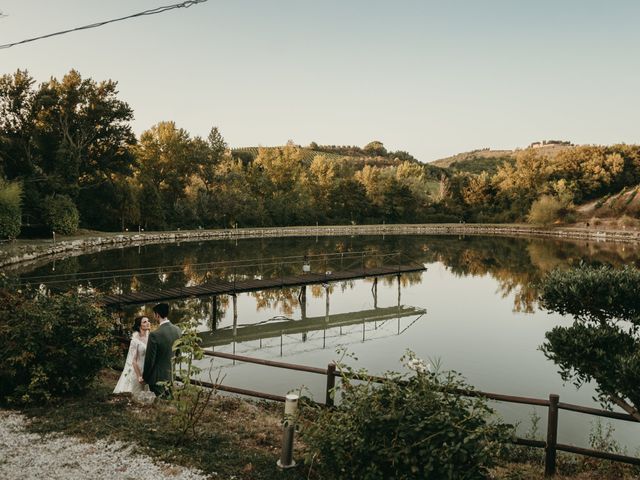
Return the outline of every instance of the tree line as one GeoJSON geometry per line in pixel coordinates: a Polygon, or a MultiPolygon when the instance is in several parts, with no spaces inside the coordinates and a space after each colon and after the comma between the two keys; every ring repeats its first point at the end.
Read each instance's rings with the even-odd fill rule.
{"type": "Polygon", "coordinates": [[[160,122],[136,137],[130,125],[134,110],[118,96],[116,81],[97,81],[83,77],[74,69],[63,77],[38,84],[25,70],[0,77],[0,237],[15,238],[21,231],[72,233],[79,227],[99,230],[209,228],[359,223],[478,222],[522,221],[531,218],[531,208],[542,198],[554,201],[555,213],[569,212],[574,204],[640,181],[640,155],[638,147],[626,145],[572,147],[551,158],[531,149],[523,150],[514,158],[503,159],[495,170],[476,173],[440,168],[419,162],[406,151],[389,152],[379,140],[361,147],[311,144],[304,148],[291,142],[283,147],[257,149],[257,154],[230,150],[217,126],[205,138],[194,136],[170,121],[160,122]]]}

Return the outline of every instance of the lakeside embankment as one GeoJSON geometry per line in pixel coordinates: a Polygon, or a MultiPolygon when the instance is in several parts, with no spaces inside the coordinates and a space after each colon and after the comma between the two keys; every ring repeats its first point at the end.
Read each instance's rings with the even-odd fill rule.
{"type": "Polygon", "coordinates": [[[59,237],[54,243],[53,239],[31,240],[19,240],[3,244],[0,248],[0,268],[21,264],[28,264],[43,259],[61,258],[117,248],[152,244],[226,239],[326,236],[379,235],[457,235],[543,237],[604,242],[616,242],[633,243],[640,242],[640,230],[633,229],[613,230],[595,227],[552,227],[548,228],[519,224],[420,224],[309,226],[198,230],[186,230],[159,232],[98,232],[92,231],[85,234],[67,237],[59,237]]]}

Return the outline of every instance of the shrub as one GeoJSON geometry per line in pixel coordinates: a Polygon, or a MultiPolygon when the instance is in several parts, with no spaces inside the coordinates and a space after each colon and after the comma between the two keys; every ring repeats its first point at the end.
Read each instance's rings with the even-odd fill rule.
{"type": "Polygon", "coordinates": [[[54,398],[78,393],[89,387],[96,374],[113,359],[115,344],[112,334],[112,321],[90,298],[71,293],[47,296],[40,293],[30,296],[3,287],[0,291],[0,367],[0,400],[13,404],[42,403],[54,398]]]}
{"type": "MultiPolygon", "coordinates": [[[[197,440],[200,421],[206,409],[210,407],[210,401],[217,392],[217,388],[204,388],[199,386],[193,377],[202,373],[202,369],[195,363],[204,360],[204,351],[201,345],[202,339],[198,334],[198,323],[195,319],[180,324],[182,335],[173,345],[174,356],[172,361],[174,381],[165,383],[169,393],[169,401],[176,410],[169,420],[176,434],[174,438],[175,445],[181,445],[189,441],[197,440]]],[[[219,375],[215,382],[211,381],[214,386],[222,383],[219,375]]]]}
{"type": "Polygon", "coordinates": [[[16,182],[10,182],[0,179],[0,238],[6,238],[13,239],[19,235],[21,226],[21,210],[22,188],[21,184],[16,182]]]}
{"type": "Polygon", "coordinates": [[[79,224],[79,214],[76,206],[72,199],[66,195],[52,195],[45,198],[44,218],[47,225],[54,232],[65,235],[73,234],[77,231],[79,224]]]}
{"type": "Polygon", "coordinates": [[[637,227],[638,223],[638,220],[634,218],[627,215],[622,215],[617,221],[618,226],[621,227],[637,227]]]}
{"type": "Polygon", "coordinates": [[[349,479],[386,479],[391,478],[414,479],[436,478],[441,479],[473,479],[486,478],[488,469],[492,464],[507,437],[508,426],[488,422],[493,412],[484,399],[458,395],[457,389],[471,389],[456,372],[431,373],[410,353],[408,366],[414,365],[416,375],[408,377],[388,372],[381,384],[357,383],[344,378],[342,382],[340,403],[336,409],[324,409],[304,425],[302,433],[309,450],[307,461],[313,462],[312,468],[317,468],[321,478],[349,479]]]}
{"type": "Polygon", "coordinates": [[[561,201],[551,196],[543,195],[538,200],[534,201],[529,212],[527,219],[529,223],[548,226],[552,224],[559,219],[562,213],[564,206],[561,201]]]}

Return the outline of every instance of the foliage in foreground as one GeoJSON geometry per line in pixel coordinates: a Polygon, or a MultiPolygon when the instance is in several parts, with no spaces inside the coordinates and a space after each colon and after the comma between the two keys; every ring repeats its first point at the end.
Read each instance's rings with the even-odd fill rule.
{"type": "MultiPolygon", "coordinates": [[[[189,439],[193,440],[198,436],[201,419],[204,415],[205,409],[210,408],[210,403],[217,390],[208,388],[203,388],[194,383],[194,377],[202,372],[202,368],[198,367],[195,362],[204,359],[204,351],[200,344],[202,340],[197,331],[198,322],[194,320],[179,324],[183,334],[173,345],[174,356],[173,361],[173,374],[176,378],[167,385],[169,393],[169,403],[174,407],[175,411],[170,420],[175,432],[175,445],[184,444],[189,439]]],[[[214,384],[220,383],[218,378],[214,384]]]]}
{"type": "Polygon", "coordinates": [[[112,337],[112,321],[91,298],[72,293],[57,295],[34,294],[30,295],[5,287],[0,289],[0,390],[0,400],[12,404],[22,404],[46,402],[53,398],[71,395],[86,390],[91,384],[97,373],[113,359],[115,341],[112,337]]]}
{"type": "Polygon", "coordinates": [[[640,321],[640,269],[628,266],[618,270],[607,266],[595,267],[582,265],[578,268],[567,271],[556,270],[547,276],[541,287],[541,305],[550,311],[573,316],[574,322],[570,327],[556,326],[546,334],[546,342],[540,347],[545,355],[560,367],[560,372],[564,381],[572,381],[578,387],[595,379],[600,399],[605,405],[614,403],[640,420],[640,389],[638,381],[640,377],[640,339],[639,335],[640,321]]]}
{"type": "MultiPolygon", "coordinates": [[[[472,390],[457,372],[430,373],[422,362],[409,353],[408,366],[416,369],[416,374],[409,377],[390,372],[386,374],[381,384],[344,379],[340,388],[341,400],[338,408],[321,410],[313,421],[307,422],[302,435],[309,448],[308,459],[313,470],[317,470],[321,478],[354,479],[383,479],[392,478],[415,479],[478,479],[487,477],[489,467],[493,465],[501,446],[509,437],[510,427],[490,421],[492,410],[484,399],[459,395],[458,389],[472,390]]],[[[348,376],[352,372],[347,368],[344,373],[348,376]]]]}

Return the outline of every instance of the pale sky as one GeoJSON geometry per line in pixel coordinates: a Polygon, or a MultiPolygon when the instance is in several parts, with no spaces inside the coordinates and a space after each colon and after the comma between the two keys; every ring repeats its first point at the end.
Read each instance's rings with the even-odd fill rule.
{"type": "MultiPolygon", "coordinates": [[[[640,1],[542,0],[390,1],[368,0],[211,0],[202,4],[0,50],[0,75],[25,68],[39,81],[62,76],[74,67],[86,78],[118,80],[120,97],[135,109],[134,129],[138,134],[160,121],[171,120],[194,135],[206,135],[212,126],[218,126],[230,147],[283,145],[289,138],[299,143],[364,145],[372,140],[381,140],[389,150],[406,150],[424,162],[475,148],[521,148],[538,139],[560,139],[582,144],[640,143],[638,117],[640,110],[640,1]]],[[[181,0],[0,0],[0,45],[183,1],[181,0]]]]}

